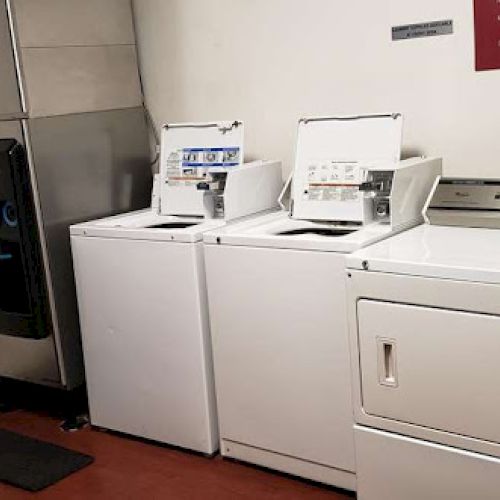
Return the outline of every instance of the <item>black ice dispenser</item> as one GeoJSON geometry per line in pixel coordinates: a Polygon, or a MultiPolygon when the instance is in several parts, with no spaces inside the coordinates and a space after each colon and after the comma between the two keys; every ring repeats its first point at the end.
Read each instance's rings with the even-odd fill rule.
{"type": "Polygon", "coordinates": [[[43,338],[51,333],[49,309],[44,278],[44,270],[32,191],[30,184],[30,176],[24,148],[14,139],[0,139],[0,334],[32,338],[43,338]]]}

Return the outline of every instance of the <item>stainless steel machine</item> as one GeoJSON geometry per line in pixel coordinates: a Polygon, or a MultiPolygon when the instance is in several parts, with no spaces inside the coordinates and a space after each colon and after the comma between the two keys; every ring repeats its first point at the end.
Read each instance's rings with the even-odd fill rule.
{"type": "MultiPolygon", "coordinates": [[[[150,200],[151,180],[147,126],[143,108],[139,106],[80,113],[51,113],[31,115],[25,92],[26,78],[24,74],[11,3],[0,0],[0,275],[0,377],[28,381],[50,386],[72,389],[83,382],[83,368],[75,289],[70,249],[69,224],[148,206],[150,200]]],[[[57,68],[46,67],[47,74],[57,68]]]]}

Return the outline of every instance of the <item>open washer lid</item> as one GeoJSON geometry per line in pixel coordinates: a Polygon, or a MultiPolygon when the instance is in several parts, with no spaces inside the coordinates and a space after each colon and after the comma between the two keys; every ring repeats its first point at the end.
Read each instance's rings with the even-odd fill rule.
{"type": "Polygon", "coordinates": [[[486,283],[500,283],[500,230],[492,229],[437,226],[424,224],[346,256],[347,267],[353,269],[366,269],[371,272],[378,272],[486,283]]]}
{"type": "Polygon", "coordinates": [[[401,150],[403,117],[400,113],[355,116],[305,118],[300,120],[298,129],[295,164],[294,168],[291,195],[293,202],[292,217],[297,219],[324,220],[345,220],[352,211],[350,205],[363,202],[355,197],[351,200],[348,195],[364,180],[360,178],[362,165],[394,164],[400,160],[401,150]],[[327,188],[332,188],[326,197],[319,192],[327,188]],[[315,191],[322,195],[316,198],[315,191]]]}
{"type": "Polygon", "coordinates": [[[244,134],[244,127],[241,121],[236,120],[231,122],[216,122],[167,124],[163,126],[162,131],[159,180],[160,210],[161,215],[180,215],[207,216],[207,210],[204,203],[203,191],[199,190],[198,185],[205,182],[209,171],[219,170],[223,172],[243,164],[244,154],[243,148],[244,134]]]}

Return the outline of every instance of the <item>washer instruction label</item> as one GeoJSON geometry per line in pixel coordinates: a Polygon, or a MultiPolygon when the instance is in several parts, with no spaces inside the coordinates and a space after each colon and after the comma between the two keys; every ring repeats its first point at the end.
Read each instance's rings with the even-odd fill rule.
{"type": "Polygon", "coordinates": [[[170,185],[190,185],[205,179],[207,176],[209,168],[216,167],[226,168],[239,166],[241,158],[241,151],[240,147],[219,147],[215,148],[185,148],[171,152],[167,160],[167,175],[170,185]]]}
{"type": "Polygon", "coordinates": [[[359,190],[359,185],[361,182],[361,170],[357,162],[339,162],[331,160],[315,160],[310,162],[307,168],[307,178],[303,187],[303,199],[306,201],[329,201],[356,202],[361,198],[362,194],[359,190]]]}

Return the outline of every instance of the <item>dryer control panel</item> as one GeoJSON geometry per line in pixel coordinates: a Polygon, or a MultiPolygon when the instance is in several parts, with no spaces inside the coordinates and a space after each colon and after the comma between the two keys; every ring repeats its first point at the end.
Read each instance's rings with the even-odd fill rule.
{"type": "Polygon", "coordinates": [[[436,225],[451,226],[493,228],[500,229],[500,179],[440,178],[430,195],[424,215],[426,222],[436,225]]]}

